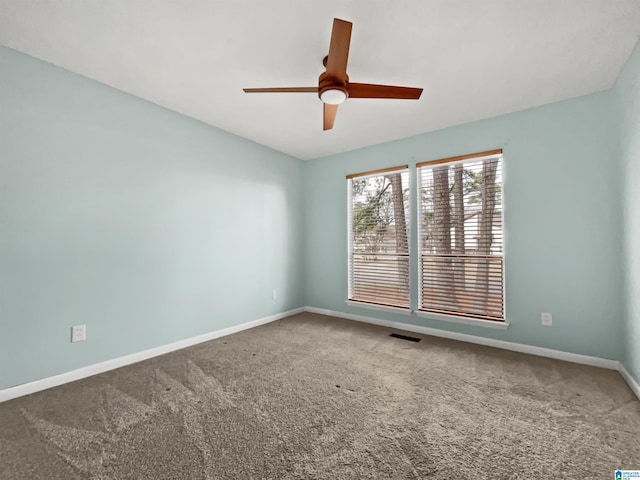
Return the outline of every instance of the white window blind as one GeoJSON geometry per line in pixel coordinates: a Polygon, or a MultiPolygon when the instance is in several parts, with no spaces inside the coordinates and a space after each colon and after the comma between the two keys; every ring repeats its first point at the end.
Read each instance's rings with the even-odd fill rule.
{"type": "Polygon", "coordinates": [[[485,152],[418,164],[419,198],[419,272],[420,280],[419,307],[421,311],[498,321],[504,321],[504,277],[502,203],[502,150],[485,152]]]}
{"type": "Polygon", "coordinates": [[[347,176],[348,188],[349,300],[359,302],[410,309],[409,273],[409,227],[408,196],[408,166],[403,166],[347,176]]]}

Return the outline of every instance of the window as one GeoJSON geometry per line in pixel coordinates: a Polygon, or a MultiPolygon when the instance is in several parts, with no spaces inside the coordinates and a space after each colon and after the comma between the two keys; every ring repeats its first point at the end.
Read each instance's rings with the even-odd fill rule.
{"type": "Polygon", "coordinates": [[[450,315],[497,321],[504,321],[502,190],[502,149],[418,164],[419,201],[419,310],[439,314],[450,315]]]}
{"type": "Polygon", "coordinates": [[[348,182],[349,282],[349,301],[366,304],[406,309],[410,312],[409,260],[408,165],[347,176],[348,182]]]}

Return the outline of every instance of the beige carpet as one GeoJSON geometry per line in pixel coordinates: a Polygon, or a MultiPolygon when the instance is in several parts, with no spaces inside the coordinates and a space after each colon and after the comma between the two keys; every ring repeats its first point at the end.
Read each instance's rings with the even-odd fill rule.
{"type": "Polygon", "coordinates": [[[336,479],[611,479],[616,468],[640,469],[640,403],[616,372],[425,336],[419,344],[389,337],[390,329],[312,314],[304,314],[54,389],[0,404],[0,479],[10,479],[336,479]]]}

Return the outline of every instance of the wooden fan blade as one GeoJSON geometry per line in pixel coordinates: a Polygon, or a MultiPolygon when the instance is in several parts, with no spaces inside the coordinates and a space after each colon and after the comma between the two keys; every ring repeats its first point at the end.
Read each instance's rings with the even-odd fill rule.
{"type": "Polygon", "coordinates": [[[346,73],[352,27],[352,23],[335,18],[334,20],[326,68],[327,76],[334,77],[344,84],[346,81],[346,73]]]}
{"type": "Polygon", "coordinates": [[[245,88],[242,90],[246,93],[318,93],[318,87],[282,87],[280,88],[245,88]]]}
{"type": "Polygon", "coordinates": [[[411,99],[415,100],[419,99],[423,90],[422,88],[417,88],[394,86],[357,83],[349,83],[348,88],[348,94],[349,98],[370,98],[393,99],[411,99]]]}
{"type": "Polygon", "coordinates": [[[324,119],[323,126],[323,130],[329,130],[333,128],[335,120],[339,105],[328,104],[324,103],[323,121],[324,119]]]}

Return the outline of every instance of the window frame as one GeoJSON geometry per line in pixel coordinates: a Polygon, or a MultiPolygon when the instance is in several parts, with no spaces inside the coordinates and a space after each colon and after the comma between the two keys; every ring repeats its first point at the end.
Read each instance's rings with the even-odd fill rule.
{"type": "Polygon", "coordinates": [[[410,315],[412,312],[411,304],[412,290],[411,280],[412,264],[412,234],[413,229],[411,211],[411,172],[408,164],[346,175],[347,183],[347,268],[348,272],[347,283],[347,300],[345,301],[347,305],[405,315],[410,315]],[[408,301],[406,307],[355,299],[352,292],[353,277],[353,180],[365,177],[371,177],[382,176],[386,173],[392,173],[407,174],[407,180],[405,185],[409,190],[409,198],[405,207],[406,211],[407,236],[408,250],[406,254],[395,254],[406,256],[408,265],[407,275],[408,289],[408,301]]]}
{"type": "Polygon", "coordinates": [[[415,181],[417,202],[417,222],[416,229],[418,242],[417,247],[418,293],[418,307],[414,312],[419,317],[498,329],[504,330],[508,327],[506,309],[506,271],[504,214],[505,210],[504,203],[504,154],[502,149],[496,149],[487,151],[450,157],[417,163],[415,167],[416,177],[415,181]],[[502,272],[501,278],[502,318],[489,318],[471,313],[454,311],[448,312],[427,309],[423,309],[423,284],[422,277],[423,273],[422,230],[422,214],[423,210],[422,199],[423,186],[422,182],[423,168],[431,169],[435,166],[447,164],[451,165],[458,164],[490,157],[497,157],[500,162],[501,179],[500,186],[502,190],[502,203],[500,212],[501,218],[501,226],[502,246],[500,255],[502,272]]]}

